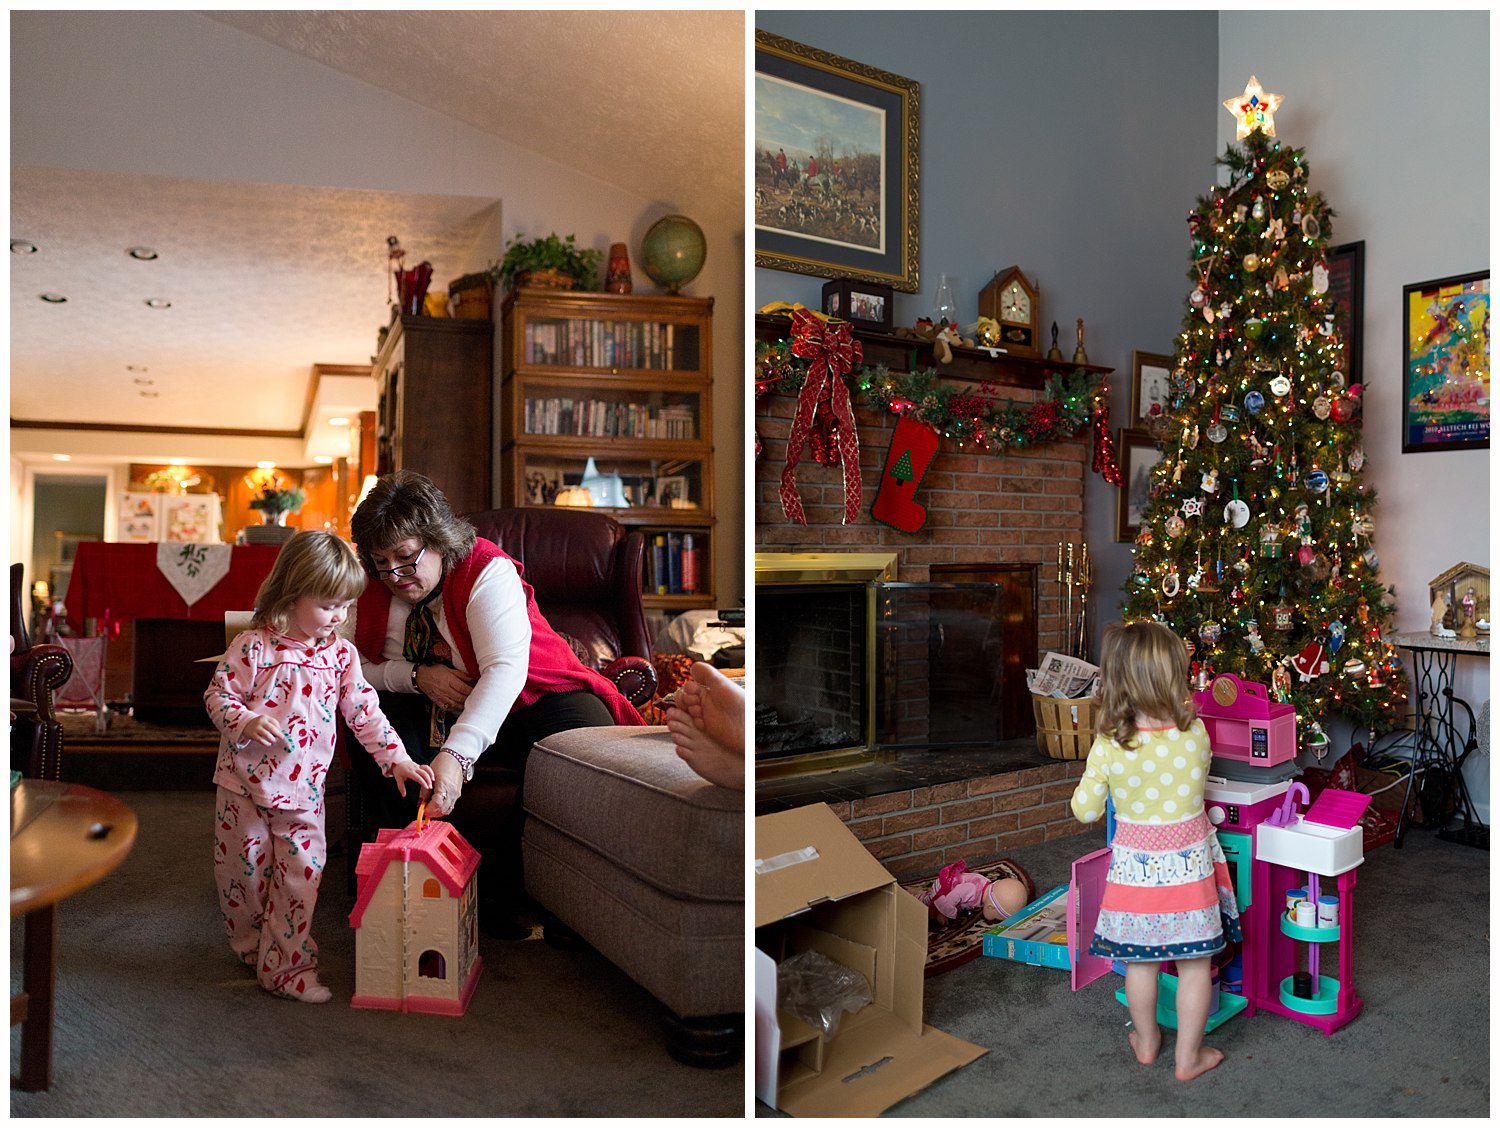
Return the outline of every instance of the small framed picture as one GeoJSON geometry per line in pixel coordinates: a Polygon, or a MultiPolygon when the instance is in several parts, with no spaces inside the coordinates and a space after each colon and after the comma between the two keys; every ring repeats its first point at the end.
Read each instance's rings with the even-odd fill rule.
{"type": "Polygon", "coordinates": [[[1142,518],[1151,501],[1154,470],[1164,457],[1164,452],[1158,448],[1154,439],[1147,432],[1131,429],[1121,429],[1117,446],[1123,482],[1117,494],[1117,542],[1133,542],[1139,534],[1142,518]]]}
{"type": "Polygon", "coordinates": [[[661,476],[656,479],[656,496],[657,504],[666,508],[693,508],[689,493],[689,482],[687,476],[677,476],[661,476]]]}
{"type": "Polygon", "coordinates": [[[1145,427],[1151,417],[1167,411],[1171,397],[1171,372],[1174,358],[1166,355],[1135,351],[1132,355],[1132,396],[1130,416],[1130,426],[1137,429],[1145,427]]]}
{"type": "Polygon", "coordinates": [[[890,286],[859,282],[845,278],[831,280],[823,286],[823,313],[850,322],[855,328],[877,332],[891,332],[893,325],[892,290],[890,286]]]}

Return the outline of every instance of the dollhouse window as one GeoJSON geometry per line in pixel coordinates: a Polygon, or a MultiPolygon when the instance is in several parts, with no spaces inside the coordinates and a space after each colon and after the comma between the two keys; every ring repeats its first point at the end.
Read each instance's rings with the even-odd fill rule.
{"type": "Polygon", "coordinates": [[[429,899],[438,899],[441,895],[441,884],[436,878],[429,878],[424,881],[423,886],[423,897],[429,899]]]}
{"type": "Polygon", "coordinates": [[[446,970],[444,956],[435,950],[427,950],[420,955],[418,963],[418,975],[423,978],[446,979],[446,970]]]}

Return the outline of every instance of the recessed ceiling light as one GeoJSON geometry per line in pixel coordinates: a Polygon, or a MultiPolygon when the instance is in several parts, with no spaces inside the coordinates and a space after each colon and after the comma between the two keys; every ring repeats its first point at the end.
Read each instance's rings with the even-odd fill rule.
{"type": "Polygon", "coordinates": [[[141,390],[138,395],[147,398],[158,398],[160,394],[159,392],[141,390]]]}
{"type": "Polygon", "coordinates": [[[168,300],[163,298],[150,298],[145,300],[145,304],[150,308],[159,310],[170,308],[172,303],[168,300]]]}
{"type": "Polygon", "coordinates": [[[154,384],[154,380],[143,378],[134,378],[133,383],[138,386],[150,386],[154,384]]]}
{"type": "Polygon", "coordinates": [[[150,370],[146,366],[134,365],[126,365],[126,371],[131,372],[145,373],[150,370]]]}
{"type": "Polygon", "coordinates": [[[141,261],[152,261],[159,257],[158,252],[150,248],[139,246],[127,248],[126,253],[134,259],[141,261]]]}
{"type": "Polygon", "coordinates": [[[67,297],[59,294],[48,292],[39,295],[40,299],[51,304],[61,304],[67,302],[67,297]]]}
{"type": "Polygon", "coordinates": [[[29,241],[21,239],[12,239],[10,243],[11,252],[15,254],[30,254],[38,252],[37,246],[29,241]]]}
{"type": "Polygon", "coordinates": [[[332,456],[328,455],[318,455],[313,458],[314,463],[325,464],[331,464],[333,460],[332,456]]]}
{"type": "Polygon", "coordinates": [[[328,425],[335,427],[340,427],[347,426],[350,421],[347,417],[339,416],[328,419],[328,425]]]}
{"type": "Polygon", "coordinates": [[[71,460],[71,455],[56,453],[51,456],[53,460],[61,462],[66,462],[71,460]]]}

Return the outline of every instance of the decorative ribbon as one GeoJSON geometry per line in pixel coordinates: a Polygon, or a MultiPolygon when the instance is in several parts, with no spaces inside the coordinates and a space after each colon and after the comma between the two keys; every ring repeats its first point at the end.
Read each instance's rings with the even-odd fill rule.
{"type": "Polygon", "coordinates": [[[806,520],[795,480],[795,470],[805,444],[812,438],[813,453],[820,463],[830,466],[842,461],[845,491],[844,524],[853,524],[859,513],[862,493],[858,452],[858,436],[846,377],[862,357],[862,346],[853,339],[849,323],[826,323],[808,311],[799,309],[792,313],[793,355],[810,360],[806,381],[801,389],[788,441],[786,461],[781,475],[780,494],[783,511],[788,520],[805,526],[806,520]]]}
{"type": "Polygon", "coordinates": [[[1095,398],[1093,415],[1094,431],[1094,447],[1092,469],[1108,483],[1117,487],[1122,484],[1123,478],[1117,459],[1117,453],[1109,425],[1108,388],[1104,385],[1095,398]]]}

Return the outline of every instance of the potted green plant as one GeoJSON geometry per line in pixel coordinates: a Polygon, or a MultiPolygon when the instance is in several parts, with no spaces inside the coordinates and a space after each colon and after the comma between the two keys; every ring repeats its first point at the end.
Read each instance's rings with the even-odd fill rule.
{"type": "Polygon", "coordinates": [[[519,234],[507,243],[505,256],[497,263],[492,264],[487,272],[496,282],[503,282],[506,288],[512,290],[526,286],[559,289],[592,290],[596,288],[598,271],[603,259],[603,253],[597,249],[577,247],[574,234],[562,238],[554,233],[543,237],[528,240],[519,234]]]}
{"type": "Polygon", "coordinates": [[[270,525],[284,525],[287,514],[299,511],[305,501],[305,491],[295,486],[284,486],[282,477],[275,475],[262,487],[260,493],[249,502],[250,509],[261,512],[263,523],[270,525]]]}

